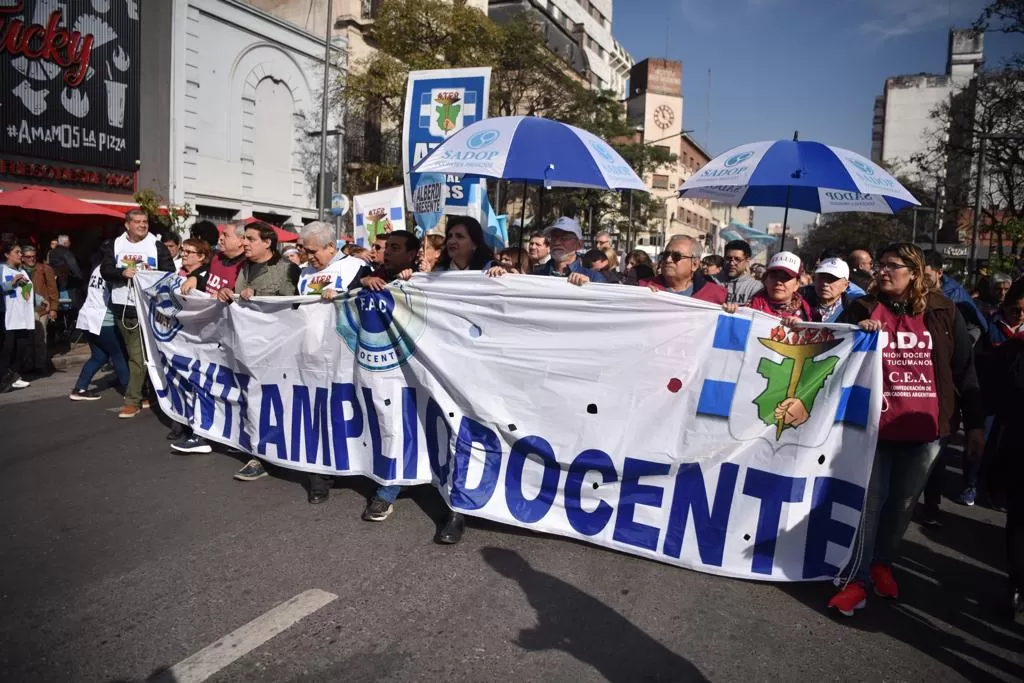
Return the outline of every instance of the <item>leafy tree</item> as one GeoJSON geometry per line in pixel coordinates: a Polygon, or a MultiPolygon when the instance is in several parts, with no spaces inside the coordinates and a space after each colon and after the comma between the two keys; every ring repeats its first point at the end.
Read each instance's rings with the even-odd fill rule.
{"type": "MultiPolygon", "coordinates": [[[[548,49],[543,35],[525,14],[499,26],[476,8],[440,0],[384,0],[370,34],[370,42],[378,49],[372,56],[355,64],[350,73],[335,85],[334,100],[348,109],[349,119],[360,122],[367,140],[373,138],[382,146],[400,144],[408,71],[490,65],[491,69],[490,116],[535,115],[579,126],[612,143],[639,174],[675,159],[661,148],[632,143],[633,135],[622,105],[614,93],[591,89],[557,56],[548,49]]],[[[550,220],[558,210],[592,212],[596,222],[620,211],[621,200],[616,193],[557,189],[544,191],[544,211],[537,224],[550,220]]],[[[378,176],[402,179],[401,169],[394,164],[373,163],[346,179],[346,186],[356,192],[372,188],[365,183],[378,176]]],[[[498,212],[538,203],[542,189],[504,183],[498,212]]],[[[656,214],[656,203],[644,193],[634,193],[634,219],[642,226],[656,214]]]]}
{"type": "MultiPolygon", "coordinates": [[[[896,216],[857,212],[830,214],[820,225],[812,227],[800,247],[799,254],[806,263],[813,264],[825,249],[834,249],[846,254],[855,249],[864,249],[873,254],[890,243],[901,241],[910,241],[912,230],[912,214],[908,211],[896,216]]],[[[923,232],[919,224],[919,235],[923,232]]]]}

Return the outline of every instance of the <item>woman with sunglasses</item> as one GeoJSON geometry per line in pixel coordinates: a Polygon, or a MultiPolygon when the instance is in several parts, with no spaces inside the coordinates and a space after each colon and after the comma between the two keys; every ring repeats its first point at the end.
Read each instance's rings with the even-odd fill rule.
{"type": "Polygon", "coordinates": [[[882,365],[882,407],[874,462],[851,562],[840,575],[845,579],[839,592],[830,601],[828,606],[846,616],[865,606],[869,583],[879,597],[894,599],[900,594],[891,567],[915,506],[940,451],[940,440],[948,436],[956,402],[960,407],[967,436],[966,452],[969,458],[980,458],[984,449],[984,408],[974,365],[973,344],[964,321],[955,304],[939,292],[931,290],[925,280],[923,252],[914,244],[898,243],[885,247],[879,258],[874,291],[850,304],[843,319],[873,333],[884,330],[882,365]]]}
{"type": "Polygon", "coordinates": [[[724,304],[726,300],[726,291],[724,287],[706,278],[700,268],[699,246],[695,239],[685,236],[676,236],[669,241],[664,252],[659,256],[660,274],[654,278],[640,281],[639,285],[648,287],[653,291],[664,291],[718,304],[724,304]]]}

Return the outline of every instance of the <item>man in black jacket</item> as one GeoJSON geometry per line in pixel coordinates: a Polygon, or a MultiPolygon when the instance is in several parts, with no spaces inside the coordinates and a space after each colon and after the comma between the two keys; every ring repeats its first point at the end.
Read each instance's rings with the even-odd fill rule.
{"type": "Polygon", "coordinates": [[[100,274],[110,287],[111,293],[110,307],[125,345],[129,367],[129,383],[125,393],[125,403],[118,415],[119,419],[136,417],[143,405],[143,390],[146,379],[142,334],[130,282],[140,270],[154,270],[174,273],[174,263],[169,251],[160,240],[150,233],[147,213],[139,209],[127,211],[125,223],[126,232],[115,239],[106,241],[101,248],[100,274]]]}

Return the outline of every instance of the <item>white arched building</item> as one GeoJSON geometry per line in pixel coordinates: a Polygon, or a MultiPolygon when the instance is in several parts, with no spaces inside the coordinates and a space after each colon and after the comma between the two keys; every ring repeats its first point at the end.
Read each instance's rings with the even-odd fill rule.
{"type": "MultiPolygon", "coordinates": [[[[316,218],[315,178],[319,141],[306,133],[320,129],[320,94],[322,86],[323,40],[238,0],[168,0],[148,4],[142,15],[142,73],[140,189],[151,189],[174,204],[189,203],[197,217],[219,222],[252,215],[280,222],[316,218]]],[[[335,39],[335,47],[343,52],[335,63],[344,64],[344,43],[335,39]]]]}

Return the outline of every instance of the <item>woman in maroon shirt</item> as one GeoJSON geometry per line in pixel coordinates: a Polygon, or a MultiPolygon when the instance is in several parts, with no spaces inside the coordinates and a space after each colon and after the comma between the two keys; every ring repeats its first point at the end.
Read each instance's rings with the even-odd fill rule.
{"type": "Polygon", "coordinates": [[[878,596],[895,599],[899,591],[891,569],[914,508],[940,450],[940,440],[948,437],[954,409],[954,395],[962,411],[969,458],[980,458],[984,447],[983,427],[984,412],[973,360],[973,345],[965,324],[955,305],[940,293],[929,290],[924,278],[924,254],[915,244],[901,243],[888,246],[879,256],[875,290],[850,304],[844,314],[845,322],[857,324],[866,331],[886,331],[878,338],[883,345],[882,410],[873,467],[856,544],[849,564],[844,571],[845,583],[828,605],[847,617],[865,605],[869,581],[878,596]]]}

